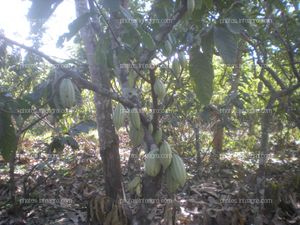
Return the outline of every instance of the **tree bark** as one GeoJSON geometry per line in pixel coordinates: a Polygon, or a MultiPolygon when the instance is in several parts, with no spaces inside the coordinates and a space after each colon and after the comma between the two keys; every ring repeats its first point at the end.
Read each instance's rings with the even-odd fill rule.
{"type": "MultiPolygon", "coordinates": [[[[110,98],[96,93],[94,95],[94,100],[96,108],[96,116],[100,147],[100,153],[103,163],[103,169],[105,181],[105,190],[107,195],[115,200],[118,195],[122,193],[121,182],[121,171],[119,149],[119,141],[118,136],[115,130],[111,116],[112,112],[112,103],[110,98]]],[[[81,29],[80,34],[83,41],[91,76],[92,83],[98,86],[99,89],[104,88],[110,91],[111,87],[109,76],[105,68],[96,62],[96,47],[97,43],[96,39],[96,35],[90,23],[81,29]]],[[[87,4],[87,0],[75,0],[77,17],[87,12],[88,12],[87,4]]]]}

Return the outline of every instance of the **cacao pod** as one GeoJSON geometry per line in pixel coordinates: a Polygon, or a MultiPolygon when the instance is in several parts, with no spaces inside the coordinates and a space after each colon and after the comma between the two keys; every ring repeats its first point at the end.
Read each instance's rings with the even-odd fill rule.
{"type": "Polygon", "coordinates": [[[161,167],[160,163],[158,157],[159,159],[159,151],[155,150],[151,150],[146,156],[145,165],[145,173],[150,176],[154,176],[153,177],[157,176],[160,171],[161,167]]]}
{"type": "Polygon", "coordinates": [[[152,123],[149,123],[148,127],[148,131],[150,132],[151,135],[153,132],[153,127],[152,123]]]}
{"type": "Polygon", "coordinates": [[[129,88],[133,88],[135,83],[136,75],[137,74],[135,74],[131,72],[132,73],[129,73],[128,77],[127,81],[128,79],[128,84],[129,88]]]}
{"type": "Polygon", "coordinates": [[[59,86],[59,91],[60,101],[63,107],[68,108],[69,108],[75,105],[76,101],[75,88],[73,83],[70,79],[66,79],[66,78],[62,80],[59,86]]]}
{"type": "Polygon", "coordinates": [[[141,178],[138,176],[136,176],[128,185],[128,189],[132,194],[136,189],[136,188],[141,182],[141,178]]]}
{"type": "Polygon", "coordinates": [[[142,129],[137,129],[131,124],[130,123],[129,137],[130,135],[131,142],[134,148],[135,147],[136,147],[140,145],[141,144],[142,144],[144,136],[144,130],[142,129]]]}
{"type": "Polygon", "coordinates": [[[174,180],[171,174],[170,168],[168,168],[165,173],[164,176],[166,184],[166,186],[169,192],[173,193],[174,192],[179,188],[179,183],[174,180]]]}
{"type": "Polygon", "coordinates": [[[154,87],[154,91],[157,96],[159,100],[163,99],[166,94],[165,86],[164,85],[162,81],[158,78],[155,80],[154,87]]]}
{"type": "Polygon", "coordinates": [[[135,191],[136,195],[139,197],[143,196],[142,195],[142,183],[141,182],[136,186],[135,191]]]}
{"type": "Polygon", "coordinates": [[[180,74],[181,70],[179,61],[177,60],[179,59],[174,58],[172,65],[172,69],[176,77],[180,74]]]}
{"type": "Polygon", "coordinates": [[[181,67],[184,68],[187,66],[187,60],[185,55],[184,52],[180,52],[178,55],[178,57],[181,67]]]}
{"type": "Polygon", "coordinates": [[[172,159],[172,152],[169,144],[167,143],[169,142],[163,141],[161,145],[159,150],[160,154],[160,162],[163,167],[164,171],[170,166],[172,159]]]}
{"type": "Polygon", "coordinates": [[[165,52],[168,57],[172,52],[172,46],[169,40],[166,40],[164,46],[165,52]]]}
{"type": "Polygon", "coordinates": [[[125,117],[125,109],[123,105],[119,103],[115,108],[113,114],[113,122],[114,124],[116,129],[118,130],[124,125],[125,117]]]}
{"type": "Polygon", "coordinates": [[[194,11],[195,7],[195,0],[187,0],[187,12],[190,14],[194,11]]]}
{"type": "Polygon", "coordinates": [[[177,154],[173,154],[172,159],[172,161],[170,167],[169,167],[172,178],[182,187],[185,183],[187,178],[185,166],[181,158],[177,154]]]}
{"type": "Polygon", "coordinates": [[[139,109],[134,108],[133,107],[130,111],[129,117],[132,124],[136,129],[140,129],[141,125],[140,116],[138,110],[139,109]]]}
{"type": "Polygon", "coordinates": [[[157,145],[160,144],[161,140],[162,142],[162,130],[159,128],[154,134],[153,136],[154,140],[157,145]]]}

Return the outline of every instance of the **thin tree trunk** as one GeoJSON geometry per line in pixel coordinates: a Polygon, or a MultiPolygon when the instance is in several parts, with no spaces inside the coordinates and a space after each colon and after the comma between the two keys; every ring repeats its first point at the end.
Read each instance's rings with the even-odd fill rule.
{"type": "MultiPolygon", "coordinates": [[[[256,192],[259,199],[263,200],[265,195],[265,179],[266,173],[265,169],[267,158],[267,156],[269,152],[268,141],[269,143],[269,132],[271,117],[270,113],[272,109],[275,99],[276,98],[271,97],[265,109],[265,111],[263,115],[262,116],[261,137],[261,144],[259,162],[259,167],[257,173],[256,188],[256,192]]],[[[260,204],[260,208],[261,210],[264,208],[263,204],[260,204]]]]}
{"type": "Polygon", "coordinates": [[[197,157],[197,163],[198,167],[200,165],[202,160],[201,155],[201,150],[200,135],[200,131],[199,126],[197,123],[194,127],[195,139],[195,146],[197,157]]]}
{"type": "MultiPolygon", "coordinates": [[[[111,99],[95,93],[94,96],[94,100],[96,108],[97,125],[100,145],[100,154],[103,162],[103,166],[105,181],[105,190],[107,195],[115,200],[118,195],[122,193],[121,182],[121,171],[119,149],[119,140],[114,127],[111,116],[112,112],[112,106],[111,99]]],[[[90,23],[81,29],[80,34],[83,41],[87,57],[92,83],[110,91],[111,87],[109,76],[105,68],[101,67],[96,61],[96,35],[90,23]]],[[[88,11],[87,4],[87,0],[75,0],[77,17],[88,11]]]]}

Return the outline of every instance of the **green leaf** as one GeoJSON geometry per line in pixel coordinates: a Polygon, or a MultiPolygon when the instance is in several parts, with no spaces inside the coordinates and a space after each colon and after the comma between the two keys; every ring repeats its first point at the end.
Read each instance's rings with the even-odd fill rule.
{"type": "Polygon", "coordinates": [[[63,1],[58,1],[40,0],[32,0],[32,4],[29,10],[28,14],[28,18],[41,21],[41,20],[38,19],[48,19],[54,11],[54,9],[63,1]]]}
{"type": "Polygon", "coordinates": [[[113,12],[118,11],[120,9],[121,1],[119,0],[104,0],[103,4],[105,8],[113,12]]]}
{"type": "Polygon", "coordinates": [[[189,70],[191,78],[193,82],[192,84],[193,84],[194,91],[201,104],[205,105],[209,104],[210,101],[212,97],[213,91],[213,83],[214,73],[212,63],[212,55],[207,54],[199,51],[199,46],[196,47],[193,47],[190,52],[190,66],[189,70]]]}
{"type": "Polygon", "coordinates": [[[207,9],[211,9],[213,6],[213,0],[203,0],[203,2],[205,5],[207,9]]]}
{"type": "Polygon", "coordinates": [[[120,10],[123,15],[126,19],[126,21],[122,21],[122,20],[121,18],[121,23],[129,23],[132,27],[136,29],[138,27],[138,23],[137,21],[131,14],[128,10],[121,6],[120,5],[120,10]]]}
{"type": "Polygon", "coordinates": [[[68,41],[78,33],[80,29],[86,25],[89,21],[90,18],[93,14],[89,12],[88,12],[81,15],[69,24],[68,28],[69,30],[69,32],[64,34],[61,36],[59,38],[56,45],[58,46],[56,47],[62,47],[64,41],[66,40],[68,41]]]}
{"type": "Polygon", "coordinates": [[[202,8],[202,4],[203,4],[202,0],[196,0],[195,3],[195,9],[201,10],[200,9],[202,8]]]}
{"type": "Polygon", "coordinates": [[[144,31],[145,30],[139,29],[139,31],[142,43],[147,49],[151,50],[156,48],[156,45],[152,37],[149,33],[144,31]]]}
{"type": "Polygon", "coordinates": [[[213,29],[211,28],[209,28],[206,33],[202,36],[201,37],[201,46],[202,52],[206,54],[210,57],[212,57],[213,53],[214,42],[213,33],[213,29]]]}
{"type": "Polygon", "coordinates": [[[10,159],[12,153],[16,150],[17,146],[17,139],[14,126],[13,126],[10,114],[6,112],[0,111],[0,152],[4,159],[7,161],[10,159]]]}
{"type": "Polygon", "coordinates": [[[235,7],[229,11],[228,15],[224,20],[223,22],[225,23],[227,28],[233,33],[235,34],[239,34],[242,32],[244,32],[249,25],[248,23],[247,25],[247,19],[240,9],[240,8],[235,7]]]}
{"type": "Polygon", "coordinates": [[[235,35],[229,31],[226,27],[222,26],[215,26],[214,29],[214,41],[217,48],[225,64],[234,64],[236,63],[237,55],[237,41],[235,35]]]}

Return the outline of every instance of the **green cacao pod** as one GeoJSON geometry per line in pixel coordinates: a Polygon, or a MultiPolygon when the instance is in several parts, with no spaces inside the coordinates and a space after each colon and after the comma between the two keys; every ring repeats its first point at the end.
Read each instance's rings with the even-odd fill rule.
{"type": "Polygon", "coordinates": [[[152,123],[149,123],[148,127],[148,131],[150,132],[151,135],[153,132],[153,127],[152,123]]]}
{"type": "Polygon", "coordinates": [[[158,78],[155,80],[154,87],[154,91],[157,96],[159,100],[163,99],[166,94],[165,86],[164,85],[162,81],[158,78]]]}
{"type": "Polygon", "coordinates": [[[115,108],[113,114],[113,122],[114,124],[116,129],[118,130],[124,125],[125,117],[125,109],[123,105],[119,103],[115,108]]]}
{"type": "Polygon", "coordinates": [[[138,176],[136,176],[128,185],[128,189],[131,193],[135,192],[136,187],[141,183],[141,178],[138,176]]]}
{"type": "Polygon", "coordinates": [[[185,183],[187,178],[185,166],[181,158],[177,154],[173,154],[172,159],[172,161],[170,167],[169,167],[172,178],[182,187],[185,183]]]}
{"type": "Polygon", "coordinates": [[[171,172],[170,168],[168,168],[165,173],[164,176],[165,181],[166,185],[167,188],[169,192],[173,193],[174,192],[178,189],[180,184],[174,180],[171,174],[171,172]]]}
{"type": "Polygon", "coordinates": [[[164,45],[164,49],[167,56],[169,56],[172,52],[172,46],[169,40],[166,40],[164,45]]]}
{"type": "Polygon", "coordinates": [[[193,12],[195,8],[195,0],[187,0],[187,11],[189,14],[193,12]]]}
{"type": "Polygon", "coordinates": [[[185,68],[187,65],[187,60],[185,55],[184,52],[180,52],[178,55],[179,62],[182,68],[185,68]]]}
{"type": "Polygon", "coordinates": [[[161,143],[162,139],[162,131],[160,127],[154,134],[153,136],[154,140],[157,145],[161,143]]]}
{"type": "Polygon", "coordinates": [[[170,166],[172,159],[172,153],[170,145],[167,143],[169,142],[163,141],[161,145],[159,150],[160,154],[160,162],[163,167],[164,171],[170,166]]]}
{"type": "Polygon", "coordinates": [[[75,87],[73,83],[70,79],[63,79],[60,84],[59,87],[59,91],[60,101],[63,107],[68,108],[69,108],[75,105],[76,102],[75,87]]]}
{"type": "Polygon", "coordinates": [[[129,119],[130,117],[130,121],[132,124],[136,129],[140,129],[141,125],[140,116],[137,108],[133,108],[130,110],[129,119]]]}
{"type": "Polygon", "coordinates": [[[130,139],[133,146],[133,147],[137,147],[138,146],[141,144],[142,144],[144,136],[144,130],[142,129],[137,129],[131,124],[130,123],[130,128],[129,133],[130,139]]]}
{"type": "Polygon", "coordinates": [[[179,60],[176,58],[174,58],[172,65],[172,69],[176,77],[178,77],[181,71],[179,60]]]}
{"type": "Polygon", "coordinates": [[[161,167],[160,162],[158,158],[159,158],[159,151],[155,150],[151,150],[146,156],[145,165],[145,173],[150,176],[154,176],[153,177],[157,176],[160,171],[161,167]]]}
{"type": "Polygon", "coordinates": [[[136,186],[135,191],[136,195],[139,197],[143,196],[142,195],[142,183],[141,182],[136,186]]]}
{"type": "Polygon", "coordinates": [[[135,73],[131,72],[132,73],[129,73],[128,77],[127,81],[128,79],[128,84],[129,88],[133,88],[134,86],[136,77],[137,77],[135,73]]]}

